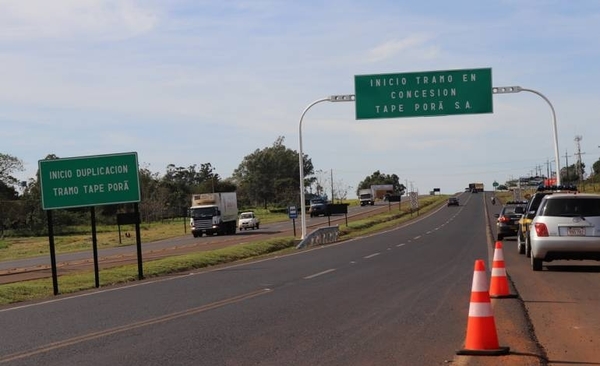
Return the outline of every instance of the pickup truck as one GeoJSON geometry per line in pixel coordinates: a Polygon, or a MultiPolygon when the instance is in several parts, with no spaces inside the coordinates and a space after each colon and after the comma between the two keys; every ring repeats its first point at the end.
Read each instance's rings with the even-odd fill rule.
{"type": "Polygon", "coordinates": [[[242,212],[239,217],[238,223],[238,227],[240,231],[242,230],[246,230],[250,228],[255,229],[259,229],[260,221],[260,219],[253,213],[255,212],[242,212]]]}
{"type": "Polygon", "coordinates": [[[327,203],[322,199],[312,199],[310,203],[309,214],[310,212],[310,217],[317,217],[321,215],[327,216],[327,203]]]}

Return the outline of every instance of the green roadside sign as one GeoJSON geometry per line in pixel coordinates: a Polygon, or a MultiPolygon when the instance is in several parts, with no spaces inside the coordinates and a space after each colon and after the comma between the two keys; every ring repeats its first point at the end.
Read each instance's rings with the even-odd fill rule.
{"type": "Polygon", "coordinates": [[[355,87],[356,119],[365,119],[432,116],[489,113],[493,113],[493,100],[491,67],[479,69],[469,69],[391,74],[355,75],[355,87]]]}
{"type": "Polygon", "coordinates": [[[125,153],[43,160],[38,161],[42,202],[42,208],[46,210],[114,204],[140,202],[140,191],[137,152],[125,153]]]}

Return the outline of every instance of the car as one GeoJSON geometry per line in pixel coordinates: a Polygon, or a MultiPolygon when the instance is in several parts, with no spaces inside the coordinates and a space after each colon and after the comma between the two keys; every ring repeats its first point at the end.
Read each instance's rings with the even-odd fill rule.
{"type": "Polygon", "coordinates": [[[541,202],[536,215],[531,222],[530,226],[531,266],[533,271],[540,271],[544,262],[549,262],[555,260],[581,260],[588,259],[600,261],[600,194],[572,192],[574,193],[555,193],[544,197],[541,202]]]}
{"type": "Polygon", "coordinates": [[[493,215],[497,218],[496,222],[497,230],[497,240],[502,240],[507,237],[518,236],[519,221],[524,214],[526,201],[508,201],[503,206],[500,213],[493,215]]]}
{"type": "Polygon", "coordinates": [[[255,229],[259,229],[260,223],[260,219],[256,216],[254,212],[250,211],[246,211],[248,212],[242,212],[239,216],[238,223],[238,227],[240,231],[242,230],[246,230],[252,228],[253,230],[255,229]]]}
{"type": "Polygon", "coordinates": [[[529,199],[526,207],[525,212],[519,221],[519,226],[517,236],[517,246],[519,254],[524,254],[528,257],[530,257],[531,249],[529,242],[529,232],[530,224],[533,219],[542,200],[546,195],[550,195],[554,193],[567,192],[577,192],[577,187],[570,185],[564,186],[539,186],[536,191],[529,199]]]}
{"type": "Polygon", "coordinates": [[[451,198],[448,198],[447,204],[448,208],[450,206],[459,206],[459,202],[458,198],[454,197],[450,197],[451,198]]]}
{"type": "Polygon", "coordinates": [[[325,200],[320,198],[316,199],[314,199],[310,201],[310,206],[309,211],[310,217],[316,217],[322,215],[326,216],[327,212],[327,204],[325,200]]]}

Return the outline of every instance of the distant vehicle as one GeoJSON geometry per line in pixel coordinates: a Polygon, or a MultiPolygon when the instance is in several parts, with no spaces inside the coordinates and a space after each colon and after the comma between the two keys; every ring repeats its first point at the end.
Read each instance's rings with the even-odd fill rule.
{"type": "Polygon", "coordinates": [[[220,192],[218,193],[193,194],[191,200],[191,206],[189,209],[191,233],[195,237],[199,237],[204,234],[209,235],[217,234],[218,235],[227,235],[236,233],[236,226],[238,213],[236,192],[220,192]]]}
{"type": "Polygon", "coordinates": [[[502,240],[507,237],[517,236],[519,226],[519,222],[525,211],[526,201],[509,201],[504,205],[499,214],[494,215],[497,219],[497,240],[502,240]]]}
{"type": "Polygon", "coordinates": [[[534,272],[542,270],[543,261],[551,261],[559,259],[570,260],[579,260],[590,259],[600,261],[600,237],[598,233],[600,229],[600,194],[554,193],[543,198],[538,209],[538,214],[532,219],[530,234],[531,256],[531,265],[534,272]]]}
{"type": "Polygon", "coordinates": [[[451,198],[448,198],[447,204],[448,208],[450,206],[459,206],[459,202],[458,198],[454,197],[450,197],[451,198]]]}
{"type": "Polygon", "coordinates": [[[316,217],[322,215],[326,216],[327,212],[327,203],[324,199],[319,198],[311,200],[309,211],[310,217],[316,217]]]}
{"type": "Polygon", "coordinates": [[[375,199],[373,191],[370,189],[360,189],[358,193],[358,195],[360,206],[370,205],[374,205],[374,199],[375,199]]]}
{"type": "Polygon", "coordinates": [[[472,193],[484,192],[484,184],[482,183],[470,183],[469,186],[469,191],[472,193]]]}
{"type": "Polygon", "coordinates": [[[251,211],[247,211],[249,212],[242,212],[239,217],[238,222],[238,227],[240,231],[242,230],[246,230],[252,228],[253,230],[255,229],[259,229],[260,221],[260,219],[251,211]]]}
{"type": "Polygon", "coordinates": [[[394,186],[391,184],[380,184],[378,185],[371,185],[370,188],[372,192],[374,201],[375,200],[383,200],[385,195],[388,194],[393,194],[394,192],[394,186]]]}

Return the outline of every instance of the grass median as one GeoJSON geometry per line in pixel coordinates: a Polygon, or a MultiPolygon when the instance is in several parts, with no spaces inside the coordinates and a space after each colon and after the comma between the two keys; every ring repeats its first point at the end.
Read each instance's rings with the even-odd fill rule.
{"type": "MultiPolygon", "coordinates": [[[[267,256],[274,253],[283,254],[294,251],[298,240],[291,236],[241,244],[221,249],[182,255],[143,262],[144,274],[146,279],[195,270],[213,266],[267,256]]],[[[415,218],[438,207],[446,202],[447,196],[427,196],[419,199],[419,212],[412,212],[406,207],[391,205],[389,212],[380,214],[361,220],[351,222],[347,225],[340,225],[340,240],[345,240],[391,228],[399,224],[415,218]]],[[[48,298],[53,296],[53,287],[52,278],[0,285],[0,305],[4,305],[21,302],[48,298]]],[[[68,294],[93,289],[95,285],[95,275],[93,271],[86,271],[73,274],[63,275],[58,278],[60,294],[68,294]]],[[[104,287],[131,282],[138,280],[138,268],[136,263],[102,270],[99,277],[100,286],[104,287]]]]}

